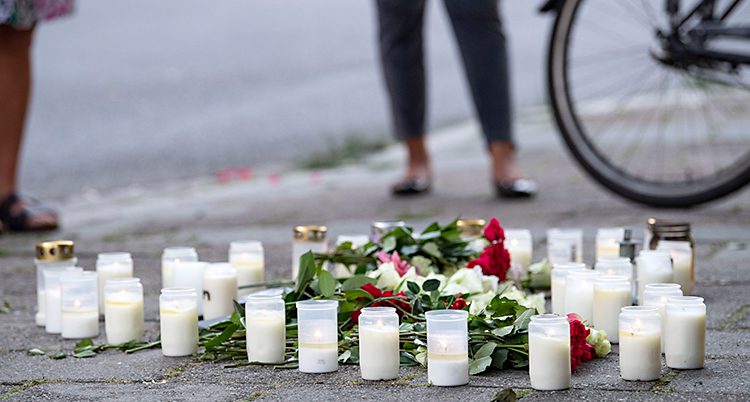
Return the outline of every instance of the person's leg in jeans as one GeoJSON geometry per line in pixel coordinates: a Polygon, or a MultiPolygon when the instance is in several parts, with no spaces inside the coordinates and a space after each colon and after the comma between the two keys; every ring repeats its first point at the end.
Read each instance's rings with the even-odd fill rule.
{"type": "Polygon", "coordinates": [[[377,0],[379,31],[379,46],[383,72],[391,106],[396,136],[405,143],[408,154],[408,163],[405,177],[394,186],[394,192],[399,193],[404,187],[416,182],[428,185],[431,176],[428,155],[425,143],[425,118],[426,100],[425,73],[423,61],[423,25],[425,0],[377,0]]]}
{"type": "Polygon", "coordinates": [[[492,159],[492,175],[496,183],[511,183],[522,176],[516,162],[512,126],[509,63],[506,40],[499,13],[498,0],[444,0],[455,34],[460,51],[479,120],[487,142],[492,159]]]}

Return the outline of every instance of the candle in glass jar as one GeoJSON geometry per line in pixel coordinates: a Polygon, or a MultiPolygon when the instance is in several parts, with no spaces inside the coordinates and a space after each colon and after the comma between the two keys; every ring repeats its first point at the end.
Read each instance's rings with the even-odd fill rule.
{"type": "Polygon", "coordinates": [[[665,326],[665,337],[664,348],[667,366],[676,369],[698,369],[703,368],[705,359],[706,315],[706,307],[703,302],[703,298],[690,296],[678,296],[668,298],[665,310],[666,321],[665,326]]]}
{"type": "Polygon", "coordinates": [[[547,230],[547,244],[549,261],[553,264],[575,262],[582,262],[583,250],[583,233],[581,229],[566,229],[555,228],[547,230]]]}
{"type": "Polygon", "coordinates": [[[619,313],[622,307],[630,306],[632,301],[631,287],[629,278],[624,276],[601,276],[594,282],[593,311],[593,324],[596,329],[605,331],[609,339],[613,343],[618,343],[619,339],[619,313]]]}
{"type": "Polygon", "coordinates": [[[160,306],[160,320],[161,346],[163,355],[172,357],[179,356],[187,356],[196,353],[198,348],[198,309],[197,303],[198,293],[192,288],[166,288],[161,291],[159,300],[160,306]]]}
{"type": "Polygon", "coordinates": [[[562,264],[554,264],[551,273],[551,298],[552,312],[558,314],[567,314],[565,305],[566,293],[566,281],[567,275],[570,271],[586,269],[586,265],[582,263],[566,263],[562,264]]]}
{"type": "Polygon", "coordinates": [[[570,339],[570,328],[566,318],[556,314],[532,315],[528,330],[529,362],[529,375],[532,388],[538,390],[562,390],[570,388],[571,384],[570,339]]]}
{"type": "Polygon", "coordinates": [[[338,339],[337,312],[338,302],[334,300],[304,300],[296,303],[298,313],[299,359],[299,371],[307,373],[324,373],[338,370],[338,339]]]}
{"type": "Polygon", "coordinates": [[[179,271],[175,271],[175,274],[172,280],[174,287],[191,288],[195,290],[197,307],[199,316],[203,314],[203,309],[202,305],[203,297],[203,279],[206,268],[209,264],[204,262],[181,262],[179,265],[179,271]]]}
{"type": "Polygon", "coordinates": [[[84,270],[79,267],[67,267],[54,269],[50,268],[43,271],[45,287],[45,329],[47,333],[56,334],[61,333],[62,323],[61,289],[60,280],[61,276],[74,273],[82,272],[84,270]]]}
{"type": "Polygon", "coordinates": [[[366,380],[386,380],[398,378],[399,373],[400,356],[399,343],[399,320],[394,307],[369,307],[361,309],[361,314],[358,319],[359,331],[359,364],[362,378],[366,380]]]}
{"type": "Polygon", "coordinates": [[[601,228],[597,230],[596,239],[596,259],[609,258],[615,258],[620,256],[620,248],[619,243],[623,240],[625,229],[621,227],[615,227],[613,228],[601,228]]]}
{"type": "Polygon", "coordinates": [[[58,270],[75,267],[77,260],[74,254],[74,242],[65,240],[57,240],[38,243],[35,249],[36,282],[37,294],[37,312],[35,315],[35,321],[38,326],[46,326],[46,304],[44,274],[42,273],[47,269],[58,270]]]}
{"type": "Polygon", "coordinates": [[[162,264],[161,268],[162,272],[162,288],[175,287],[173,280],[174,276],[174,271],[179,269],[182,263],[187,262],[194,262],[198,261],[198,256],[196,250],[191,247],[168,247],[163,250],[162,259],[162,264]]]}
{"type": "MultiPolygon", "coordinates": [[[[265,282],[264,259],[264,250],[261,241],[235,241],[230,243],[229,254],[229,262],[237,271],[237,286],[243,286],[259,284],[265,282]]],[[[238,291],[239,296],[244,296],[250,293],[252,289],[242,289],[238,291]]]]}
{"type": "Polygon", "coordinates": [[[532,236],[530,230],[520,229],[510,229],[505,231],[506,240],[504,244],[510,255],[511,259],[511,264],[521,269],[525,276],[529,267],[532,263],[533,245],[532,236]]]}
{"type": "Polygon", "coordinates": [[[654,283],[671,283],[673,278],[671,257],[669,253],[660,251],[646,250],[642,250],[636,259],[638,288],[638,301],[639,305],[643,305],[643,293],[647,284],[654,283]]]}
{"type": "Polygon", "coordinates": [[[625,380],[636,381],[652,381],[660,378],[661,368],[661,328],[658,309],[652,306],[628,306],[621,309],[619,320],[619,353],[621,377],[625,380]]]}
{"type": "MultiPolygon", "coordinates": [[[[633,302],[637,300],[637,296],[636,275],[635,277],[633,266],[629,258],[625,257],[618,257],[616,258],[605,258],[597,260],[594,270],[601,272],[602,276],[610,276],[614,275],[627,277],[631,287],[631,298],[633,302]]],[[[619,315],[619,309],[618,312],[615,316],[619,315]]]]}
{"type": "Polygon", "coordinates": [[[565,301],[565,305],[566,313],[576,313],[581,316],[583,321],[592,322],[593,318],[594,281],[600,276],[599,272],[587,269],[585,270],[573,270],[568,272],[566,280],[565,301]]]}
{"type": "Polygon", "coordinates": [[[90,338],[98,336],[99,330],[98,296],[97,273],[90,271],[83,271],[66,274],[60,277],[61,299],[61,336],[66,339],[75,339],[90,338]]]}
{"type": "Polygon", "coordinates": [[[104,305],[105,331],[108,344],[116,345],[132,341],[139,341],[143,338],[144,330],[144,315],[143,288],[138,278],[115,278],[107,281],[104,288],[104,305]]]}
{"type": "Polygon", "coordinates": [[[104,288],[107,280],[117,278],[129,278],[133,276],[133,261],[130,253],[124,252],[113,252],[109,253],[102,253],[98,254],[96,264],[96,269],[98,276],[98,288],[99,310],[100,314],[104,314],[104,288]]]}
{"type": "Polygon", "coordinates": [[[247,298],[245,319],[246,327],[246,344],[249,362],[274,363],[283,363],[286,344],[285,304],[280,295],[251,295],[247,298]]]}
{"type": "Polygon", "coordinates": [[[300,257],[304,254],[310,251],[314,253],[323,253],[327,252],[327,226],[307,225],[309,226],[295,226],[293,230],[294,238],[292,248],[292,279],[297,280],[298,273],[299,269],[300,257]]]}
{"type": "Polygon", "coordinates": [[[214,263],[205,265],[203,280],[202,302],[203,312],[203,318],[207,320],[230,315],[234,310],[234,301],[238,296],[237,282],[238,284],[237,270],[227,263],[214,263]]]}
{"type": "Polygon", "coordinates": [[[469,382],[468,343],[468,328],[467,324],[468,312],[463,310],[432,310],[425,314],[427,325],[427,360],[428,382],[436,386],[455,386],[464,385],[469,382]]]}
{"type": "Polygon", "coordinates": [[[662,329],[661,348],[662,354],[664,351],[664,346],[666,327],[665,307],[669,298],[683,295],[679,284],[671,283],[652,283],[645,286],[643,298],[643,306],[654,306],[658,308],[662,329]]]}

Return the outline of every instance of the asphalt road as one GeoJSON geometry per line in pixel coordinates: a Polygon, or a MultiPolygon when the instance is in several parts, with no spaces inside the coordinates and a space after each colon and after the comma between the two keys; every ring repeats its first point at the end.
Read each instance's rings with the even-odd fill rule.
{"type": "MultiPolygon", "coordinates": [[[[134,185],[153,185],[180,178],[210,175],[225,167],[270,165],[291,166],[349,135],[388,137],[390,128],[375,46],[374,2],[365,0],[209,1],[79,0],[75,16],[40,26],[34,51],[35,86],[22,163],[22,189],[34,195],[57,199],[85,191],[102,191],[134,185]]],[[[430,123],[434,127],[469,117],[472,112],[463,75],[442,3],[430,0],[427,14],[430,111],[430,123]]],[[[540,104],[545,97],[542,69],[550,18],[536,14],[537,1],[506,1],[502,4],[512,45],[515,99],[518,105],[540,104]]]]}

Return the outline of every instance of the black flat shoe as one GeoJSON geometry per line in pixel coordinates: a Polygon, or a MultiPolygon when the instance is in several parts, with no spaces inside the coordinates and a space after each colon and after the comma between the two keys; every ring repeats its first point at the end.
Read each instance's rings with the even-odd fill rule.
{"type": "Polygon", "coordinates": [[[423,194],[429,192],[431,185],[430,181],[426,179],[405,179],[393,185],[391,191],[394,196],[407,196],[423,194]]]}
{"type": "Polygon", "coordinates": [[[16,194],[10,194],[4,199],[0,201],[0,226],[5,230],[12,232],[37,232],[54,230],[58,228],[58,217],[55,211],[43,205],[34,199],[28,198],[23,198],[16,194]],[[35,223],[34,219],[43,215],[47,215],[52,218],[47,222],[35,223]]]}
{"type": "Polygon", "coordinates": [[[527,179],[516,179],[507,181],[495,182],[495,185],[497,196],[501,198],[513,198],[517,199],[522,198],[532,198],[538,193],[538,187],[535,181],[527,179]]]}

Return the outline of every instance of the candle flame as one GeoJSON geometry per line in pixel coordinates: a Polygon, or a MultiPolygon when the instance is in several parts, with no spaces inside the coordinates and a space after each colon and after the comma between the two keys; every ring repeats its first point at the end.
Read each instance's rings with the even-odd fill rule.
{"type": "Polygon", "coordinates": [[[513,246],[517,246],[518,244],[518,240],[516,239],[512,239],[511,241],[511,245],[513,246]]]}
{"type": "Polygon", "coordinates": [[[441,339],[440,344],[445,352],[447,352],[448,346],[448,342],[446,340],[442,340],[441,339]]]}
{"type": "Polygon", "coordinates": [[[81,302],[79,300],[75,300],[73,304],[75,305],[73,306],[77,308],[81,306],[81,302]]]}
{"type": "Polygon", "coordinates": [[[322,337],[322,335],[320,331],[318,330],[316,330],[314,334],[315,339],[316,341],[320,341],[322,337]]]}
{"type": "Polygon", "coordinates": [[[636,320],[633,325],[633,331],[640,331],[642,326],[642,322],[640,320],[636,320]]]}
{"type": "Polygon", "coordinates": [[[382,321],[383,320],[378,320],[377,325],[380,328],[382,328],[384,325],[382,321]]]}

